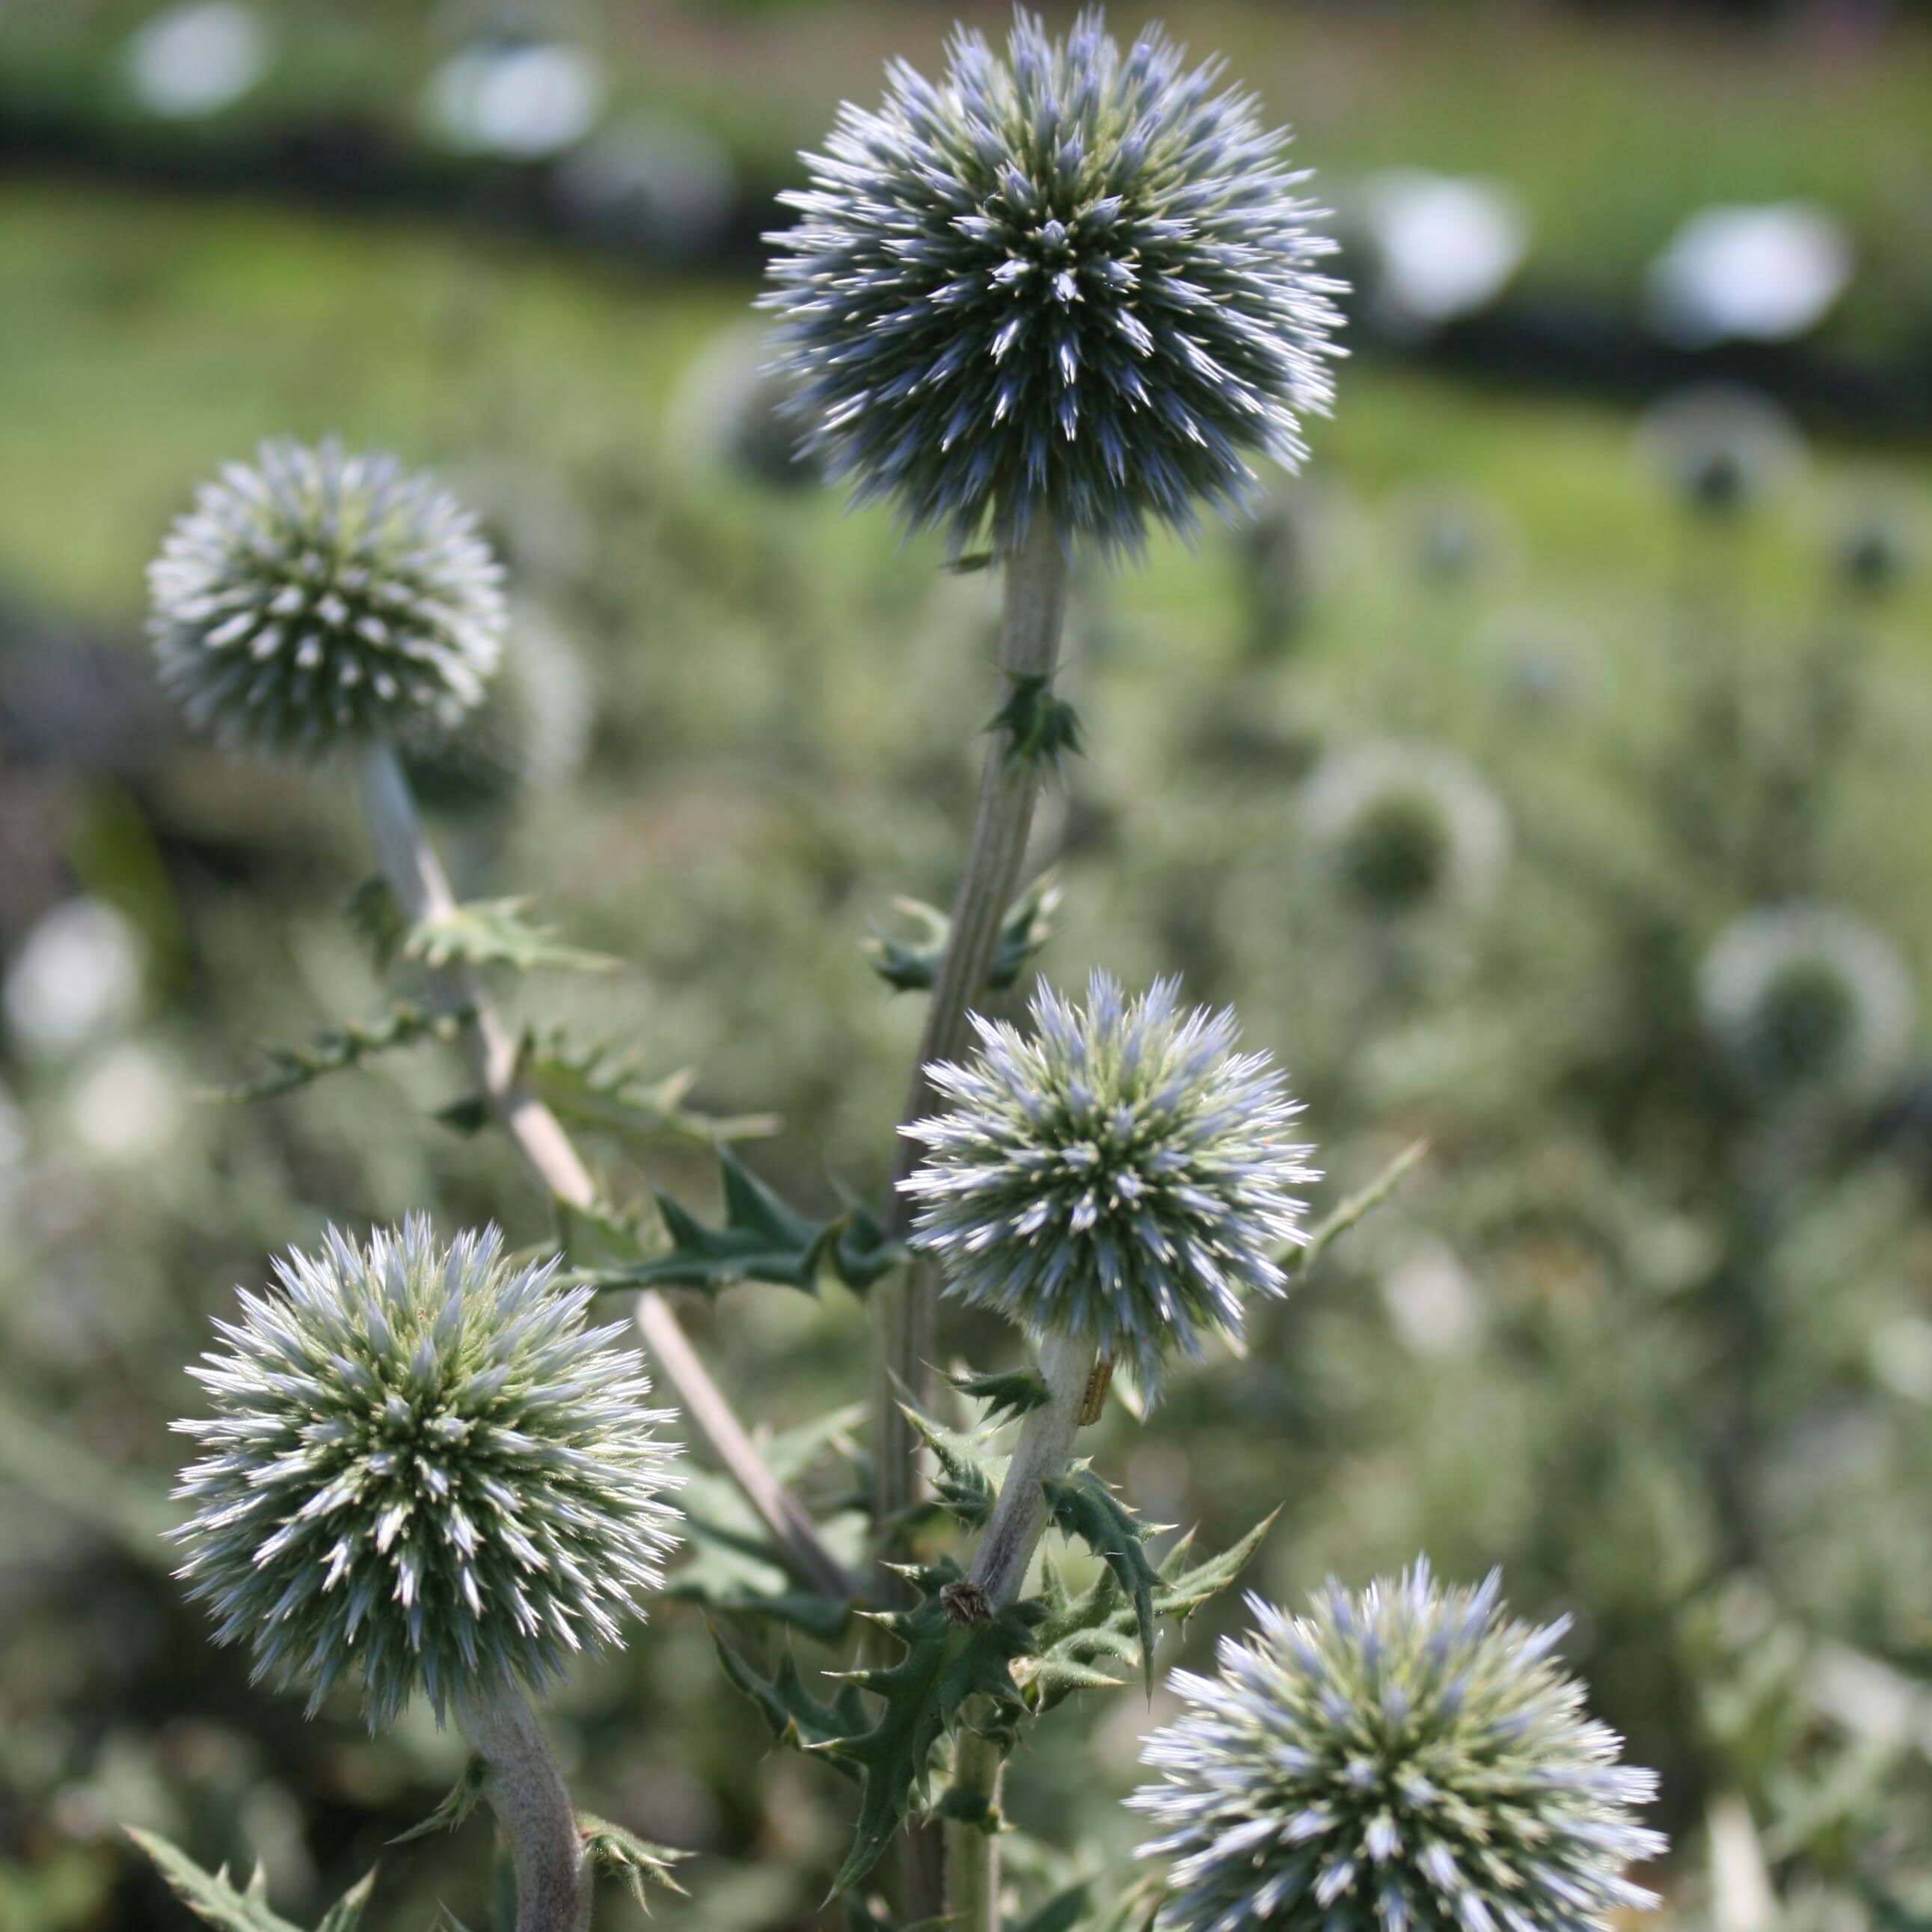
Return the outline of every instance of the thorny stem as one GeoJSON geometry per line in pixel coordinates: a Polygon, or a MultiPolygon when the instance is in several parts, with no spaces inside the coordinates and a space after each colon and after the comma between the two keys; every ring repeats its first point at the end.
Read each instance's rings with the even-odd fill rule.
{"type": "Polygon", "coordinates": [[[588,1932],[594,1885],[574,1808],[562,1772],[528,1702],[515,1690],[503,1690],[487,1698],[458,1697],[455,1714],[464,1736],[488,1768],[487,1793],[510,1852],[518,1900],[514,1932],[588,1932]]]}
{"type": "MultiPolygon", "coordinates": [[[[634,1318],[641,1335],[677,1396],[693,1431],[741,1490],[770,1534],[788,1571],[807,1588],[842,1600],[856,1594],[854,1582],[823,1543],[806,1512],[771,1473],[661,1294],[646,1288],[638,1303],[634,1318]]],[[[580,1212],[594,1207],[598,1193],[592,1176],[555,1114],[520,1080],[516,1045],[478,973],[465,965],[431,971],[432,996],[443,1010],[465,1016],[462,1047],[492,1110],[530,1168],[556,1198],[580,1212]]],[[[392,746],[378,742],[364,752],[359,773],[364,812],[382,872],[406,918],[414,923],[446,915],[454,908],[454,894],[421,823],[406,774],[392,746]]]]}
{"type": "MultiPolygon", "coordinates": [[[[952,909],[949,940],[938,970],[901,1124],[911,1124],[932,1112],[934,1094],[924,1070],[933,1061],[956,1058],[965,1040],[967,1012],[983,986],[1005,916],[1018,884],[1039,790],[1039,769],[998,732],[986,749],[970,842],[952,909]]],[[[927,1405],[937,1276],[932,1262],[920,1257],[898,1275],[872,1289],[871,1314],[874,1359],[873,1406],[876,1522],[888,1523],[916,1498],[918,1488],[916,1441],[899,1404],[927,1405]]],[[[1006,562],[999,663],[1006,682],[1052,679],[1058,664],[1066,600],[1067,560],[1051,520],[1043,511],[1036,515],[1024,542],[1006,562]]],[[[886,1210],[888,1238],[902,1240],[908,1231],[910,1202],[898,1187],[917,1160],[916,1145],[902,1136],[895,1156],[892,1195],[886,1210]]]]}

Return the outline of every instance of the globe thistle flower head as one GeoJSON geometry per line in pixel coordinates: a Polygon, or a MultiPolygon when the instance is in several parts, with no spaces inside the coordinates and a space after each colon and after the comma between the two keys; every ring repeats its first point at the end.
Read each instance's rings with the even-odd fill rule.
{"type": "Polygon", "coordinates": [[[1646,412],[1639,437],[1647,458],[1691,513],[1715,521],[1733,518],[1759,506],[1788,485],[1802,468],[1805,454],[1801,434],[1778,405],[1754,391],[1719,383],[1695,386],[1665,398],[1646,412]]]}
{"type": "Polygon", "coordinates": [[[194,508],[176,523],[148,572],[151,626],[162,680],[194,726],[236,748],[316,754],[347,741],[400,736],[411,726],[452,727],[480,700],[497,661],[505,622],[500,569],[470,513],[424,475],[408,473],[387,454],[349,454],[332,440],[313,448],[285,440],[262,444],[254,464],[231,464],[198,493],[194,508]]]}
{"type": "Polygon", "coordinates": [[[1655,1796],[1654,1774],[1620,1764],[1621,1739],[1584,1712],[1582,1688],[1550,1660],[1566,1624],[1532,1628],[1504,1617],[1496,1574],[1476,1590],[1441,1588],[1420,1560],[1405,1576],[1352,1595],[1332,1582],[1300,1618],[1250,1597],[1257,1630],[1222,1642],[1217,1676],[1176,1672],[1172,1683],[1188,1708],[1147,1742],[1142,1759],[1161,1776],[1129,1800],[1162,1832],[1142,1851],[1172,1860],[1159,1932],[1582,1932],[1658,1900],[1622,1876],[1625,1867],[1664,1850],[1661,1835],[1634,1822],[1633,1810],[1655,1796]]]}
{"type": "Polygon", "coordinates": [[[555,1265],[512,1263],[494,1228],[439,1244],[425,1216],[357,1245],[332,1228],[316,1253],[278,1260],[274,1292],[243,1295],[241,1320],[216,1325],[226,1346],[191,1371],[212,1397],[212,1415],[176,1424],[206,1453],[184,1471],[178,1492],[194,1511],[178,1533],[189,1554],[179,1574],[218,1618],[217,1641],[249,1642],[258,1679],[310,1686],[310,1712],[339,1679],[359,1674],[370,1726],[392,1720],[418,1689],[441,1715],[453,1694],[486,1699],[520,1681],[540,1690],[574,1654],[618,1642],[621,1624],[659,1584],[676,1516],[664,1501],[675,1450],[653,1432],[667,1418],[646,1406],[650,1386],[634,1355],[612,1347],[620,1328],[586,1329],[589,1290],[556,1288],[555,1265]]]}
{"type": "Polygon", "coordinates": [[[956,30],[938,85],[897,63],[876,112],[847,105],[821,156],[806,156],[812,185],[784,198],[802,218],[780,235],[766,306],[783,315],[788,361],[802,380],[801,410],[820,418],[808,441],[863,499],[896,499],[911,525],[941,528],[962,549],[987,532],[1002,553],[1018,547],[1036,512],[1110,549],[1138,549],[1149,519],[1191,530],[1201,502],[1227,510],[1244,500],[1255,454],[1294,469],[1305,456],[1300,419],[1328,408],[1339,284],[1318,270],[1334,248],[1284,158],[1288,136],[1266,126],[1253,97],[1222,88],[1217,64],[1192,68],[1159,28],[1148,28],[1124,56],[1091,10],[1059,41],[1020,9],[1002,60],[977,32],[956,30]]]}
{"type": "Polygon", "coordinates": [[[1316,766],[1300,794],[1300,819],[1304,832],[1324,865],[1347,895],[1374,916],[1394,920],[1450,905],[1479,906],[1492,897],[1508,857],[1510,829],[1502,806],[1485,781],[1460,757],[1431,746],[1392,742],[1367,744],[1329,754],[1316,766]]]}
{"type": "Polygon", "coordinates": [[[1144,1392],[1156,1394],[1165,1357],[1174,1348],[1198,1356],[1205,1332],[1238,1330],[1244,1290],[1280,1298],[1288,1286],[1277,1253],[1305,1238],[1297,1189],[1316,1178],[1288,1130],[1300,1110],[1266,1054],[1237,1052],[1238,1027],[1232,1012],[1180,1009],[1178,980],[1164,980],[1132,1000],[1108,975],[1094,974],[1083,1007],[1042,986],[1030,1008],[1035,1034],[974,1016],[980,1050],[966,1062],[931,1066],[927,1075],[950,1109],[904,1130],[927,1150],[920,1167],[902,1185],[915,1203],[911,1244],[938,1258],[952,1294],[999,1312],[1030,1333],[1090,1337],[1102,1354],[1131,1367],[1144,1392]]]}
{"type": "Polygon", "coordinates": [[[1746,1083],[1768,1094],[1829,1089],[1853,1093],[1868,1089],[1895,1070],[1910,1041],[1916,1003],[1910,973],[1889,940],[1862,920],[1833,908],[1796,904],[1759,909],[1734,921],[1714,943],[1700,972],[1699,995],[1705,1022],[1712,1036],[1746,1083]]]}

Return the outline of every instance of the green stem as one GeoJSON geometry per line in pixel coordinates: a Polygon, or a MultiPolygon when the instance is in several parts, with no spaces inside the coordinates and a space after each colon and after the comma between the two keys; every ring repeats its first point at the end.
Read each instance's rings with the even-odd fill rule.
{"type": "MultiPolygon", "coordinates": [[[[975,817],[951,914],[949,940],[938,968],[901,1124],[910,1124],[931,1112],[934,1096],[925,1070],[932,1062],[956,1058],[965,1042],[967,1014],[983,987],[1006,915],[1018,885],[1039,790],[1040,772],[1034,760],[1017,755],[1004,732],[989,744],[982,766],[975,817]]],[[[905,1399],[922,1408],[928,1402],[938,1274],[923,1258],[872,1292],[875,1522],[887,1523],[916,1498],[919,1486],[916,1439],[899,1406],[905,1399]]],[[[1042,512],[1006,564],[999,663],[1004,681],[1016,689],[1026,680],[1052,680],[1058,664],[1066,602],[1067,560],[1051,520],[1042,512]]],[[[902,1136],[896,1150],[892,1196],[886,1210],[888,1234],[902,1239],[908,1228],[908,1202],[898,1188],[917,1160],[916,1145],[902,1136]]]]}
{"type": "Polygon", "coordinates": [[[945,1827],[946,1872],[945,1902],[950,1932],[1000,1932],[1000,1859],[998,1835],[1005,1755],[998,1744],[970,1730],[962,1730],[956,1748],[950,1809],[961,1815],[949,1816],[945,1827]]]}
{"type": "Polygon", "coordinates": [[[459,1698],[455,1712],[464,1734],[489,1769],[486,1791],[509,1850],[517,1887],[516,1932],[587,1932],[591,1916],[593,1882],[573,1803],[557,1762],[526,1700],[513,1690],[487,1698],[459,1698]]]}

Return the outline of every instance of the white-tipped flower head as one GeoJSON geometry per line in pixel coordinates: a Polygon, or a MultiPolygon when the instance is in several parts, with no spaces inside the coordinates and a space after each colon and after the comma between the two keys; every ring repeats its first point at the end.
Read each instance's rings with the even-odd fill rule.
{"type": "Polygon", "coordinates": [[[1034,1035],[974,1016],[980,1050],[964,1064],[937,1064],[927,1073],[951,1110],[905,1128],[928,1151],[904,1187],[916,1203],[912,1244],[938,1257],[955,1296],[995,1310],[1030,1333],[1090,1337],[1102,1354],[1128,1366],[1150,1395],[1172,1349],[1198,1355],[1204,1330],[1238,1329],[1244,1290],[1280,1298],[1288,1281],[1277,1256],[1304,1238],[1298,1188],[1316,1178],[1288,1132],[1300,1109],[1267,1054],[1236,1052],[1238,1029],[1232,1012],[1180,1008],[1178,980],[1166,979],[1130,1001],[1109,976],[1096,973],[1083,1008],[1042,987],[1032,1005],[1034,1035]]]}
{"type": "Polygon", "coordinates": [[[1495,1574],[1476,1591],[1441,1589],[1422,1561],[1405,1575],[1352,1596],[1332,1582],[1300,1619],[1250,1597],[1257,1631],[1222,1642],[1216,1677],[1176,1672],[1172,1684],[1190,1708],[1146,1742],[1142,1760],[1161,1775],[1128,1802],[1154,1820],[1164,1834],[1142,1850],[1172,1860],[1162,1932],[1585,1932],[1658,1901],[1623,1876],[1626,1866],[1660,1854],[1664,1840],[1632,1815],[1656,1795],[1654,1774],[1620,1764],[1621,1738],[1585,1713],[1582,1687],[1550,1660],[1565,1624],[1532,1629],[1502,1615],[1495,1574]]]}
{"type": "Polygon", "coordinates": [[[1778,405],[1754,391],[1720,384],[1696,386],[1666,398],[1646,413],[1639,436],[1648,459],[1691,511],[1714,518],[1731,517],[1756,506],[1791,482],[1804,464],[1804,452],[1801,434],[1778,405]]]}
{"type": "Polygon", "coordinates": [[[1916,1004],[1911,975],[1890,940],[1861,920],[1834,908],[1799,904],[1760,909],[1736,920],[1714,942],[1701,969],[1698,988],[1706,1024],[1738,1071],[1750,1084],[1768,1092],[1831,1088],[1852,1092],[1868,1088],[1895,1070],[1910,1042],[1916,1004]]]}
{"type": "Polygon", "coordinates": [[[1452,753],[1424,744],[1370,744],[1331,754],[1318,764],[1300,794],[1300,823],[1314,849],[1343,889],[1366,910],[1381,917],[1398,917],[1450,905],[1479,906],[1492,896],[1508,854],[1508,818],[1492,790],[1467,763],[1452,753]]]}
{"type": "Polygon", "coordinates": [[[766,305],[784,315],[790,357],[831,472],[856,478],[860,498],[896,498],[910,524],[941,527],[962,548],[988,531],[1000,550],[1016,548],[1037,511],[1111,548],[1138,547],[1148,518],[1191,529],[1199,502],[1227,508],[1246,495],[1252,453],[1295,468],[1305,454],[1300,418],[1328,407],[1338,284],[1317,269],[1333,248],[1284,158],[1288,136],[1266,125],[1254,97],[1223,88],[1217,63],[1191,69],[1159,28],[1148,29],[1124,56],[1091,10],[1059,42],[1019,10],[1003,61],[977,32],[956,31],[939,85],[896,63],[877,112],[846,105],[822,156],[806,156],[813,186],[785,198],[802,218],[782,236],[766,305]]]}
{"type": "Polygon", "coordinates": [[[487,1697],[520,1681],[540,1689],[574,1653],[618,1642],[621,1624],[660,1583],[676,1516],[664,1501],[676,1450],[654,1432],[665,1416],[647,1406],[650,1385],[635,1356],[612,1346],[621,1328],[586,1329],[590,1289],[560,1290],[554,1266],[513,1264],[494,1228],[440,1246],[425,1216],[357,1246],[332,1229],[313,1258],[296,1252],[276,1262],[277,1292],[243,1295],[241,1321],[216,1324],[227,1346],[192,1371],[213,1397],[213,1416],[176,1425],[206,1453],[184,1472],[179,1492],[194,1508],[179,1534],[190,1554],[180,1574],[218,1618],[218,1642],[250,1644],[258,1678],[311,1686],[311,1712],[338,1679],[359,1674],[370,1725],[390,1720],[419,1688],[440,1714],[452,1695],[487,1697]]]}
{"type": "Polygon", "coordinates": [[[479,702],[499,657],[505,620],[500,568],[470,514],[425,475],[409,473],[389,454],[346,453],[332,440],[313,448],[286,440],[263,443],[253,465],[232,464],[198,492],[194,508],[175,524],[148,572],[153,635],[163,680],[194,725],[238,748],[316,754],[345,741],[397,736],[424,722],[448,728],[479,702]]]}

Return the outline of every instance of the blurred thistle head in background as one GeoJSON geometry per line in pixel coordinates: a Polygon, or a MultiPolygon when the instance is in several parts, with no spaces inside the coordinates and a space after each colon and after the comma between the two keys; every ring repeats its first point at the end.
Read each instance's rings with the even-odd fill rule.
{"type": "Polygon", "coordinates": [[[1537,1629],[1504,1618],[1495,1573],[1477,1590],[1442,1588],[1420,1559],[1405,1576],[1351,1595],[1332,1581],[1300,1618],[1250,1597],[1258,1631],[1222,1640],[1217,1677],[1176,1672],[1171,1682],[1189,1708],[1145,1743],[1142,1760],[1161,1775],[1128,1801],[1162,1830],[1142,1852],[1172,1860],[1161,1932],[1238,1932],[1262,1925],[1304,1932],[1582,1932],[1658,1901],[1622,1876],[1627,1865],[1660,1855],[1665,1840],[1632,1816],[1656,1795],[1654,1774],[1621,1764],[1622,1739],[1584,1713],[1582,1687],[1549,1660],[1568,1620],[1537,1629]]]}
{"type": "Polygon", "coordinates": [[[1376,917],[1394,919],[1452,907],[1480,908],[1492,897],[1509,853],[1509,824],[1503,806],[1484,779],[1461,757],[1437,746],[1388,741],[1330,752],[1316,766],[1300,794],[1300,823],[1312,848],[1346,896],[1376,917]]]}
{"type": "Polygon", "coordinates": [[[981,1050],[964,1064],[939,1063],[927,1072],[952,1109],[903,1130],[928,1151],[903,1187],[915,1203],[913,1244],[938,1258],[953,1295],[1000,1313],[1032,1334],[1076,1335],[1131,1370],[1144,1393],[1156,1393],[1164,1359],[1174,1350],[1198,1356],[1204,1332],[1238,1330],[1244,1290],[1280,1298],[1288,1286],[1279,1256],[1304,1238],[1300,1187],[1317,1178],[1288,1131],[1300,1110],[1267,1054],[1236,1052],[1239,1028],[1232,1012],[1180,1007],[1178,980],[1165,979],[1131,1000],[1108,975],[1095,973],[1083,1008],[1042,986],[1031,1006],[1035,1035],[974,1016],[981,1050]]]}
{"type": "Polygon", "coordinates": [[[1059,41],[1019,10],[1003,61],[977,32],[957,31],[940,86],[897,63],[877,112],[846,105],[823,156],[807,156],[812,187],[784,197],[802,218],[779,236],[766,306],[785,318],[783,337],[831,474],[855,478],[860,499],[894,498],[912,526],[940,527],[958,549],[988,534],[996,550],[1016,548],[1037,512],[1108,549],[1138,549],[1149,519],[1191,530],[1201,503],[1227,510],[1245,500],[1256,453],[1294,470],[1305,456],[1300,418],[1329,406],[1340,284],[1318,269],[1334,248],[1285,159],[1287,134],[1267,127],[1254,97],[1222,88],[1218,64],[1187,69],[1181,50],[1150,27],[1124,56],[1090,10],[1059,41]]]}
{"type": "Polygon", "coordinates": [[[1699,994],[1705,1023],[1718,1047],[1748,1085],[1771,1095],[1804,1090],[1868,1091],[1897,1071],[1912,1034],[1916,1002],[1910,972],[1890,940],[1862,920],[1837,908],[1810,904],[1759,908],[1735,920],[1714,942],[1700,971],[1699,994]]]}
{"type": "Polygon", "coordinates": [[[1639,428],[1641,452],[1690,512],[1714,519],[1729,518],[1753,508],[1791,484],[1803,466],[1805,453],[1802,435],[1784,411],[1770,399],[1751,390],[1726,384],[1695,386],[1667,397],[1648,410],[1639,428]]]}
{"type": "Polygon", "coordinates": [[[333,440],[312,447],[283,440],[262,444],[253,466],[234,462],[198,491],[194,508],[176,523],[148,572],[151,625],[163,681],[194,726],[236,748],[318,754],[345,742],[404,736],[411,728],[449,728],[479,703],[499,658],[506,620],[500,568],[470,513],[425,475],[410,473],[386,453],[348,454],[333,440]]]}
{"type": "Polygon", "coordinates": [[[661,1582],[677,1517],[662,1494],[672,1485],[674,1448],[654,1432],[667,1417],[648,1406],[650,1385],[635,1356],[610,1346],[621,1328],[586,1329],[590,1289],[559,1290],[554,1265],[512,1262],[494,1228],[439,1245],[427,1216],[356,1245],[332,1228],[317,1254],[277,1260],[277,1292],[242,1294],[242,1319],[216,1324],[227,1347],[191,1372],[212,1396],[214,1414],[175,1425],[207,1453],[184,1471],[178,1492],[194,1509],[178,1534],[189,1552],[180,1574],[218,1617],[217,1641],[250,1644],[258,1678],[310,1686],[311,1714],[337,1681],[359,1673],[370,1726],[391,1720],[419,1688],[442,1717],[449,1700],[545,1685],[574,1654],[619,1641],[620,1624],[661,1582]]]}

